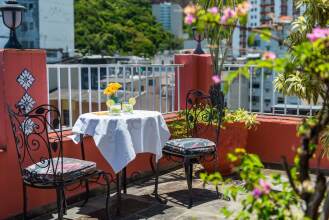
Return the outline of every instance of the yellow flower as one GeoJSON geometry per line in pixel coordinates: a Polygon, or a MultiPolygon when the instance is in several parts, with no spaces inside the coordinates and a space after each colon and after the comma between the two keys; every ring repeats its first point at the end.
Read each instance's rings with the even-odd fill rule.
{"type": "Polygon", "coordinates": [[[116,82],[117,83],[112,83],[112,87],[118,90],[119,89],[123,86],[121,84],[116,82]]]}
{"type": "Polygon", "coordinates": [[[246,153],[246,150],[242,148],[237,148],[235,149],[235,153],[239,154],[237,153],[242,153],[242,154],[246,153]]]}
{"type": "Polygon", "coordinates": [[[109,83],[107,87],[104,90],[104,94],[107,95],[113,95],[122,87],[121,84],[117,83],[109,83]]]}
{"type": "Polygon", "coordinates": [[[110,87],[106,87],[108,88],[105,88],[103,93],[106,95],[112,95],[116,92],[114,91],[112,91],[114,90],[110,87]]]}

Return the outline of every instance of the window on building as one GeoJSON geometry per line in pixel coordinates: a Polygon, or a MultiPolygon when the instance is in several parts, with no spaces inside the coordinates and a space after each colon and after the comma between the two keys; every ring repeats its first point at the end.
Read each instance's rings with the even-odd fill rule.
{"type": "Polygon", "coordinates": [[[57,58],[57,56],[58,56],[56,51],[47,51],[47,56],[53,58],[57,58]]]}
{"type": "Polygon", "coordinates": [[[32,41],[30,41],[30,48],[34,48],[34,42],[32,41]]]}
{"type": "Polygon", "coordinates": [[[27,41],[22,41],[22,44],[23,48],[28,48],[29,46],[27,41]]]}
{"type": "Polygon", "coordinates": [[[260,98],[259,96],[252,96],[252,101],[255,105],[255,102],[259,102],[260,98]]]}
{"type": "Polygon", "coordinates": [[[33,9],[34,6],[32,2],[31,4],[30,2],[29,7],[30,10],[33,9]]]}
{"type": "Polygon", "coordinates": [[[284,98],[282,97],[278,97],[277,100],[278,105],[279,104],[283,104],[284,102],[284,98]]]}
{"type": "Polygon", "coordinates": [[[31,22],[29,24],[29,30],[33,30],[34,26],[34,24],[35,23],[31,22]]]}
{"type": "Polygon", "coordinates": [[[21,26],[21,30],[22,32],[26,32],[28,29],[27,23],[25,22],[23,22],[21,26]]]}
{"type": "Polygon", "coordinates": [[[256,89],[256,88],[260,88],[260,84],[258,83],[253,83],[252,87],[256,89]]]}

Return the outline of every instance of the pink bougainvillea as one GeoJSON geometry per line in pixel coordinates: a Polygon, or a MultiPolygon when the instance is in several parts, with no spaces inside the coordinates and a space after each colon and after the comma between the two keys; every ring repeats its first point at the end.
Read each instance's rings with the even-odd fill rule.
{"type": "Polygon", "coordinates": [[[307,34],[307,38],[312,42],[316,41],[317,40],[322,38],[326,38],[329,37],[329,28],[323,28],[323,29],[318,27],[313,29],[312,33],[307,34]]]}

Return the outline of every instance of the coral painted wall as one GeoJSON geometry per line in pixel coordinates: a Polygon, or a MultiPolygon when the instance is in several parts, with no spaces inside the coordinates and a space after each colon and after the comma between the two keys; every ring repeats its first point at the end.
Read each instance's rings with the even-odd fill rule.
{"type": "MultiPolygon", "coordinates": [[[[21,212],[22,202],[22,187],[18,161],[12,131],[7,112],[7,104],[12,108],[19,103],[25,103],[28,108],[35,107],[39,104],[47,102],[46,65],[46,55],[45,51],[37,50],[16,50],[11,49],[7,50],[0,50],[0,100],[0,118],[1,122],[0,141],[0,145],[6,145],[6,151],[0,153],[0,193],[1,197],[0,202],[0,219],[2,219],[21,212]]],[[[31,204],[35,207],[37,203],[47,203],[47,197],[42,196],[31,198],[31,204]],[[38,202],[35,201],[37,197],[38,202]]]]}

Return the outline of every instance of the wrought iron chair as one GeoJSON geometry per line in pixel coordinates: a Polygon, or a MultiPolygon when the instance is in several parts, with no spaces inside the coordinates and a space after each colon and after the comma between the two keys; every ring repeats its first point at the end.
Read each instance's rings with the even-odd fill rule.
{"type": "Polygon", "coordinates": [[[22,107],[17,107],[17,112],[13,111],[9,106],[8,108],[13,134],[15,141],[23,184],[23,199],[24,219],[27,219],[27,187],[31,187],[45,189],[55,189],[57,194],[57,203],[58,219],[63,219],[63,216],[66,212],[67,206],[65,196],[65,187],[69,185],[86,183],[86,194],[89,191],[88,182],[97,182],[103,178],[107,186],[106,197],[106,210],[107,218],[109,218],[109,210],[110,184],[109,179],[106,173],[96,168],[96,163],[89,161],[72,158],[64,157],[63,152],[63,138],[60,113],[56,107],[49,105],[42,105],[28,112],[22,107]]]}
{"type": "MultiPolygon", "coordinates": [[[[178,162],[182,162],[185,169],[185,174],[187,182],[189,194],[189,202],[188,207],[191,208],[193,203],[192,196],[192,187],[193,165],[194,163],[198,163],[203,159],[208,158],[209,160],[215,160],[218,165],[217,150],[216,146],[219,139],[221,119],[222,119],[224,103],[224,97],[222,92],[215,92],[210,89],[210,96],[199,90],[190,90],[186,97],[186,108],[185,113],[187,125],[187,138],[168,140],[163,149],[163,155],[167,158],[178,162]],[[205,134],[208,139],[202,138],[205,134]]],[[[156,169],[155,190],[155,197],[161,201],[158,195],[158,165],[156,169]]],[[[220,195],[218,191],[218,186],[216,186],[216,191],[218,196],[220,195]]]]}

